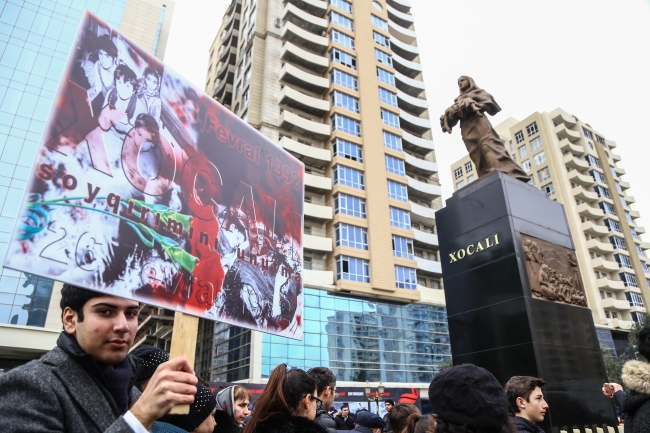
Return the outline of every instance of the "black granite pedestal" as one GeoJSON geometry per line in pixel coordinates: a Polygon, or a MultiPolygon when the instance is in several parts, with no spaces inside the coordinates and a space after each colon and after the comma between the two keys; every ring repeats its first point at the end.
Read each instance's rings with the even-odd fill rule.
{"type": "Polygon", "coordinates": [[[495,173],[471,184],[456,193],[446,201],[446,207],[436,213],[452,353],[454,364],[471,363],[488,369],[504,385],[511,376],[524,375],[545,378],[544,393],[550,409],[542,426],[547,433],[576,428],[613,426],[617,424],[612,402],[602,395],[601,388],[607,378],[591,313],[588,308],[536,298],[531,290],[538,277],[536,273],[529,279],[526,257],[531,257],[530,248],[525,253],[522,239],[537,239],[540,244],[552,243],[561,251],[573,251],[574,247],[563,206],[551,200],[540,190],[500,173],[495,173]]]}

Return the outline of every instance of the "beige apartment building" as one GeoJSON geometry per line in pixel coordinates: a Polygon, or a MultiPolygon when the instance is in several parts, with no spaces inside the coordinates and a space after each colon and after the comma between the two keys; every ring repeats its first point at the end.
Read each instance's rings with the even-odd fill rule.
{"type": "MultiPolygon", "coordinates": [[[[385,303],[407,309],[429,305],[445,312],[434,211],[442,206],[438,172],[411,4],[406,0],[232,0],[211,48],[205,91],[305,164],[304,267],[305,296],[325,298],[350,299],[348,306],[333,312],[330,321],[343,317],[368,323],[370,316],[357,317],[351,303],[385,303]]],[[[200,344],[197,371],[216,380],[261,380],[281,357],[274,360],[265,343],[281,344],[269,336],[219,325],[214,332],[205,321],[206,344],[200,344]]],[[[329,357],[320,356],[318,362],[335,370],[340,381],[359,382],[362,377],[406,384],[421,382],[414,370],[431,372],[450,355],[445,319],[437,331],[444,330],[435,348],[422,349],[441,354],[438,359],[409,361],[421,349],[399,342],[403,366],[382,364],[383,354],[369,350],[369,354],[334,354],[339,343],[321,343],[322,350],[331,352],[329,357]]],[[[379,348],[384,344],[341,335],[334,337],[333,331],[321,329],[313,335],[341,340],[352,338],[351,345],[379,348]]],[[[315,359],[306,354],[297,356],[296,365],[308,368],[315,359]]],[[[359,332],[360,323],[345,324],[351,333],[359,332]]],[[[434,326],[424,319],[420,327],[434,326]]],[[[306,330],[311,316],[305,312],[306,330]]]]}
{"type": "MultiPolygon", "coordinates": [[[[5,370],[38,358],[55,346],[58,336],[62,329],[60,302],[62,284],[48,279],[0,267],[0,371],[5,370]]],[[[10,5],[19,11],[13,11],[17,16],[24,6],[26,12],[25,16],[33,15],[34,7],[41,18],[47,17],[49,27],[45,35],[58,43],[58,47],[65,47],[63,52],[67,53],[73,42],[74,33],[49,31],[63,25],[62,18],[70,20],[65,24],[77,26],[86,7],[113,26],[121,31],[149,52],[163,59],[174,9],[174,0],[104,0],[83,2],[55,1],[39,6],[31,6],[28,2],[22,6],[10,5]]],[[[0,264],[3,260],[9,233],[13,227],[13,218],[6,217],[18,211],[8,211],[21,201],[26,178],[20,178],[14,173],[29,171],[32,167],[5,164],[0,175],[0,208],[3,220],[0,229],[0,264]]],[[[157,344],[164,347],[171,334],[170,313],[158,308],[146,307],[142,313],[142,323],[138,332],[139,343],[157,344]]],[[[19,39],[28,33],[24,30],[12,32],[12,24],[5,20],[2,24],[4,34],[10,34],[9,43],[22,47],[24,43],[19,39]]],[[[48,82],[40,90],[49,98],[57,92],[58,83],[48,82]]],[[[7,119],[16,116],[2,105],[0,117],[7,119]]],[[[17,137],[36,134],[35,140],[40,140],[40,133],[16,131],[17,137]]],[[[21,79],[10,79],[16,80],[15,89],[26,88],[21,79]]],[[[30,120],[44,123],[46,119],[34,114],[30,120]]],[[[45,58],[54,56],[53,51],[48,55],[41,51],[37,56],[45,58]]],[[[26,80],[29,73],[20,70],[26,80]]],[[[7,7],[4,3],[0,8],[0,13],[7,7]]],[[[44,38],[39,34],[34,34],[38,38],[44,38]]],[[[29,49],[26,45],[23,50],[29,49]]]]}
{"type": "MultiPolygon", "coordinates": [[[[509,118],[495,128],[504,141],[510,154],[531,176],[530,184],[544,191],[549,198],[564,205],[574,242],[589,305],[602,342],[607,339],[607,330],[613,330],[615,339],[619,331],[629,329],[632,324],[643,319],[649,301],[648,282],[650,278],[645,250],[650,249],[650,244],[640,239],[646,230],[635,222],[641,215],[630,207],[636,200],[626,192],[631,186],[621,178],[626,171],[617,164],[622,160],[615,152],[617,144],[587,123],[559,108],[549,113],[537,112],[521,121],[509,118]]],[[[450,166],[456,191],[477,179],[473,164],[467,156],[450,166]]]]}

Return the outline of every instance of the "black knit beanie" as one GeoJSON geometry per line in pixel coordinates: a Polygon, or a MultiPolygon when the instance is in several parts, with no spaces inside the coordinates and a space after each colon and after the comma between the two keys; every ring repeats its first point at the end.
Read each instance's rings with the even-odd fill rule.
{"type": "Polygon", "coordinates": [[[141,346],[133,352],[134,356],[139,358],[143,361],[143,365],[136,379],[136,385],[139,385],[143,382],[151,378],[159,365],[169,360],[169,355],[160,348],[152,346],[141,346]]]}
{"type": "Polygon", "coordinates": [[[506,395],[504,389],[496,379],[489,371],[471,364],[462,364],[451,368],[436,375],[429,386],[429,396],[433,411],[443,420],[450,423],[475,429],[499,429],[506,421],[508,417],[508,407],[506,395]]]}
{"type": "Polygon", "coordinates": [[[189,432],[193,431],[200,426],[216,407],[216,399],[210,389],[200,384],[196,384],[197,392],[195,396],[194,401],[190,406],[189,414],[185,415],[166,415],[159,419],[159,421],[175,425],[176,426],[189,432]]]}

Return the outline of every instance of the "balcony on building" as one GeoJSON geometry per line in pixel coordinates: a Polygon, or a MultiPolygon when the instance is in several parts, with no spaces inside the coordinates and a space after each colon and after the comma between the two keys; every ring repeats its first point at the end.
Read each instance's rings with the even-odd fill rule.
{"type": "Polygon", "coordinates": [[[572,130],[568,128],[564,123],[555,126],[555,132],[557,136],[561,139],[567,139],[572,142],[578,141],[581,137],[580,133],[572,130]]]}
{"type": "Polygon", "coordinates": [[[636,203],[634,196],[629,195],[625,195],[624,198],[628,205],[631,204],[636,203]]]}
{"type": "Polygon", "coordinates": [[[225,16],[228,16],[227,20],[223,24],[223,29],[227,31],[228,30],[232,28],[234,26],[235,28],[239,28],[240,20],[241,16],[239,12],[234,13],[225,16]]]}
{"type": "Polygon", "coordinates": [[[423,134],[431,130],[431,122],[428,118],[420,117],[414,115],[410,113],[405,110],[400,109],[399,117],[400,119],[400,126],[404,129],[408,130],[417,134],[423,134]]]}
{"type": "Polygon", "coordinates": [[[425,88],[424,82],[419,79],[410,78],[402,74],[395,70],[395,79],[396,87],[401,91],[409,95],[414,97],[418,97],[424,92],[425,88]]]}
{"type": "Polygon", "coordinates": [[[645,234],[646,232],[645,228],[642,226],[636,226],[635,230],[637,233],[638,234],[645,234]]]}
{"type": "Polygon", "coordinates": [[[229,47],[225,47],[222,51],[219,56],[219,63],[226,63],[234,65],[236,62],[236,48],[235,46],[231,46],[229,47]]]}
{"type": "Polygon", "coordinates": [[[278,98],[278,103],[304,112],[314,116],[321,117],[330,111],[330,101],[308,95],[296,90],[286,84],[282,89],[278,98]]]}
{"type": "Polygon", "coordinates": [[[588,202],[594,202],[598,201],[598,195],[594,192],[585,190],[582,186],[577,186],[571,190],[574,197],[583,201],[588,202]]]}
{"type": "Polygon", "coordinates": [[[561,140],[560,140],[559,144],[560,148],[563,152],[570,152],[574,155],[576,156],[580,156],[584,154],[585,152],[583,147],[578,145],[573,144],[569,139],[565,138],[561,140]]]}
{"type": "Polygon", "coordinates": [[[315,270],[303,270],[303,282],[305,286],[314,287],[320,287],[334,284],[334,275],[333,271],[315,270]]]}
{"type": "Polygon", "coordinates": [[[406,130],[402,130],[402,138],[403,148],[405,149],[421,155],[425,155],[434,150],[434,144],[430,136],[431,132],[430,131],[425,135],[417,135],[406,130]]]}
{"type": "Polygon", "coordinates": [[[307,165],[314,167],[323,168],[327,163],[331,161],[331,151],[327,149],[323,149],[298,142],[288,137],[282,137],[280,144],[283,148],[307,165]]]}
{"type": "Polygon", "coordinates": [[[326,124],[300,116],[288,110],[284,110],[280,115],[279,122],[279,126],[287,131],[294,131],[299,134],[323,140],[330,135],[330,126],[326,124]]]}
{"type": "Polygon", "coordinates": [[[391,48],[394,53],[407,60],[412,61],[420,54],[419,48],[415,45],[407,44],[397,39],[391,39],[391,48]]]}
{"type": "Polygon", "coordinates": [[[288,21],[305,30],[319,36],[323,35],[327,27],[327,20],[313,15],[297,7],[293,4],[287,2],[281,16],[282,21],[288,21]]]}
{"type": "Polygon", "coordinates": [[[596,280],[597,285],[598,289],[602,290],[621,291],[625,290],[625,284],[621,281],[615,281],[605,277],[596,280]]]}
{"type": "Polygon", "coordinates": [[[565,112],[559,108],[557,108],[550,113],[550,116],[555,124],[565,124],[570,127],[574,127],[577,123],[575,117],[565,112]]]}
{"type": "Polygon", "coordinates": [[[280,80],[284,82],[311,92],[317,93],[321,93],[329,88],[329,82],[327,78],[319,76],[303,70],[289,63],[285,63],[280,72],[280,80]]]}
{"type": "Polygon", "coordinates": [[[595,182],[594,178],[588,175],[584,175],[580,173],[576,170],[572,170],[568,173],[568,177],[570,181],[583,186],[589,186],[594,184],[595,182]]]}
{"type": "Polygon", "coordinates": [[[407,44],[412,44],[416,40],[417,36],[415,31],[408,28],[403,27],[389,20],[388,23],[389,32],[393,38],[399,39],[402,43],[403,42],[407,44]]]}
{"type": "Polygon", "coordinates": [[[387,0],[386,3],[389,4],[394,8],[404,13],[409,13],[412,6],[409,0],[387,0]]]}
{"type": "Polygon", "coordinates": [[[591,260],[592,269],[604,272],[618,272],[619,268],[618,263],[614,261],[610,261],[604,258],[600,257],[591,260]]]}
{"type": "Polygon", "coordinates": [[[327,58],[308,51],[290,42],[285,42],[282,48],[280,55],[281,59],[295,64],[317,73],[321,74],[328,68],[329,63],[327,58]]]}
{"type": "Polygon", "coordinates": [[[435,209],[415,202],[410,200],[411,210],[411,222],[424,225],[431,226],[435,225],[435,209]]]}
{"type": "Polygon", "coordinates": [[[393,68],[400,73],[410,78],[414,78],[422,73],[422,65],[418,62],[407,60],[401,57],[394,52],[392,56],[393,68]]]}
{"type": "Polygon", "coordinates": [[[650,243],[646,242],[641,242],[639,245],[640,248],[645,251],[646,250],[650,250],[650,243]]]}
{"type": "Polygon", "coordinates": [[[625,175],[626,173],[625,169],[619,167],[615,167],[614,170],[619,177],[625,175]]]}
{"type": "Polygon", "coordinates": [[[428,110],[428,104],[426,100],[411,96],[401,91],[398,91],[397,94],[398,107],[409,112],[419,116],[425,111],[428,110]]]}
{"type": "Polygon", "coordinates": [[[147,305],[139,312],[139,325],[137,329],[132,350],[143,345],[166,346],[170,343],[173,327],[174,315],[173,311],[157,307],[147,305]]]}
{"type": "Polygon", "coordinates": [[[416,229],[413,229],[414,235],[414,245],[417,247],[433,247],[431,246],[438,247],[439,245],[438,236],[432,233],[428,233],[424,231],[416,229]]]}
{"type": "MultiPolygon", "coordinates": [[[[573,154],[566,154],[563,158],[564,164],[569,167],[578,170],[586,170],[589,168],[589,164],[585,160],[580,158],[576,158],[573,154]]],[[[566,141],[570,144],[570,142],[566,141]]]]}
{"type": "Polygon", "coordinates": [[[640,218],[640,214],[639,211],[630,211],[629,213],[631,218],[633,219],[637,219],[640,218]]]}
{"type": "Polygon", "coordinates": [[[227,63],[223,63],[218,70],[217,73],[216,77],[220,80],[225,80],[229,82],[233,82],[234,78],[235,69],[235,65],[234,65],[227,63]]]}
{"type": "Polygon", "coordinates": [[[387,3],[386,6],[387,11],[389,20],[405,28],[410,28],[414,24],[414,20],[413,16],[409,13],[402,12],[393,7],[387,3]]]}
{"type": "Polygon", "coordinates": [[[609,234],[609,229],[604,225],[599,225],[592,221],[588,220],[581,224],[582,231],[583,231],[594,236],[604,236],[609,234]]]}
{"type": "Polygon", "coordinates": [[[322,194],[332,190],[332,179],[328,177],[320,175],[315,175],[310,173],[305,172],[305,190],[322,194]]]}
{"type": "Polygon", "coordinates": [[[430,260],[423,258],[419,257],[415,257],[417,264],[417,271],[416,271],[418,275],[435,276],[442,276],[441,263],[437,261],[430,260]]]}
{"type": "Polygon", "coordinates": [[[630,309],[630,303],[626,300],[620,300],[612,298],[601,299],[601,303],[604,308],[611,310],[622,311],[626,311],[630,309]]]}
{"type": "Polygon", "coordinates": [[[320,36],[305,30],[301,28],[292,22],[288,21],[284,23],[281,32],[281,39],[292,42],[296,45],[316,53],[321,54],[325,52],[328,46],[328,42],[326,37],[320,36]]]}
{"type": "Polygon", "coordinates": [[[597,207],[592,207],[587,203],[583,203],[579,205],[578,204],[577,209],[578,213],[583,216],[594,219],[602,218],[604,215],[603,211],[597,207]]]}
{"type": "Polygon", "coordinates": [[[333,215],[332,207],[310,203],[304,202],[304,214],[305,218],[321,221],[327,221],[332,219],[333,215]]]}
{"type": "Polygon", "coordinates": [[[610,149],[616,148],[617,146],[616,142],[612,140],[607,140],[606,138],[605,142],[610,149]]]}
{"type": "Polygon", "coordinates": [[[613,328],[626,329],[631,329],[635,322],[631,321],[627,321],[620,319],[610,319],[612,320],[607,322],[610,323],[613,328]]]}
{"type": "Polygon", "coordinates": [[[317,17],[322,17],[325,15],[327,8],[327,2],[320,0],[286,0],[288,3],[292,3],[300,9],[309,13],[317,17]]]}
{"type": "Polygon", "coordinates": [[[331,252],[333,249],[332,242],[331,238],[319,236],[304,234],[303,237],[303,245],[304,249],[309,250],[323,252],[331,252]]]}
{"type": "Polygon", "coordinates": [[[433,200],[441,196],[441,188],[440,186],[428,183],[414,179],[407,175],[408,184],[407,189],[409,197],[416,197],[421,198],[427,200],[433,200]]]}
{"type": "Polygon", "coordinates": [[[236,46],[238,41],[239,31],[238,29],[233,26],[230,30],[229,30],[223,35],[221,40],[221,44],[225,46],[236,46]]]}
{"type": "Polygon", "coordinates": [[[624,191],[631,188],[630,183],[625,181],[620,181],[619,184],[622,190],[624,191]]]}
{"type": "Polygon", "coordinates": [[[621,156],[617,154],[611,153],[611,157],[614,162],[620,162],[621,160],[621,156]]]}
{"type": "Polygon", "coordinates": [[[232,98],[233,86],[232,84],[225,80],[223,80],[217,89],[214,93],[214,98],[220,103],[225,106],[230,106],[232,98]]]}
{"type": "Polygon", "coordinates": [[[602,254],[607,254],[615,252],[611,243],[605,243],[601,242],[596,239],[591,239],[587,241],[587,248],[591,251],[596,252],[602,254]]]}
{"type": "Polygon", "coordinates": [[[407,153],[405,153],[405,158],[406,166],[407,170],[419,175],[423,176],[428,177],[438,172],[438,168],[436,162],[418,158],[407,153]]]}

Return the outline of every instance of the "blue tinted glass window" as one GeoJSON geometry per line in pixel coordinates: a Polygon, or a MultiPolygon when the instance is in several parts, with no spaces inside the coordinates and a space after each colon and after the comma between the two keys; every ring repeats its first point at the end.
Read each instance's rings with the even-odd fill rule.
{"type": "Polygon", "coordinates": [[[391,198],[402,201],[407,202],[408,200],[407,185],[390,180],[387,181],[388,189],[388,196],[391,198]]]}
{"type": "Polygon", "coordinates": [[[405,176],[405,166],[404,161],[398,158],[394,157],[390,155],[385,155],[386,170],[391,173],[396,174],[401,176],[405,176]]]}
{"type": "Polygon", "coordinates": [[[362,155],[362,151],[361,146],[339,138],[337,138],[332,142],[333,152],[334,156],[338,156],[353,160],[353,161],[362,162],[363,160],[362,155]]]}
{"type": "Polygon", "coordinates": [[[366,218],[366,210],[365,199],[345,194],[340,193],[334,196],[335,209],[335,213],[342,213],[362,218],[366,218]]]}
{"type": "Polygon", "coordinates": [[[403,150],[402,145],[402,141],[401,137],[389,132],[383,130],[383,141],[385,146],[392,149],[396,150],[401,151],[403,150]]]}
{"type": "Polygon", "coordinates": [[[410,212],[408,211],[397,208],[391,206],[389,207],[390,215],[390,221],[391,225],[398,227],[407,229],[411,229],[410,212]]]}

